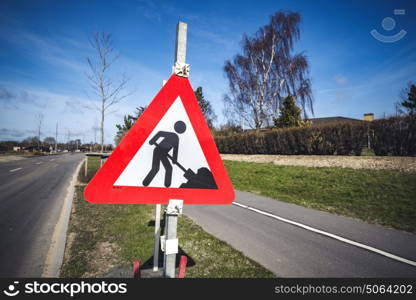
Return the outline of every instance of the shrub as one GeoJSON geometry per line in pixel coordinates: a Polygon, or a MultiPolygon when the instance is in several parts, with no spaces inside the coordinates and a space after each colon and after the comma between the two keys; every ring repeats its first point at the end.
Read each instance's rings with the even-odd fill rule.
{"type": "Polygon", "coordinates": [[[227,136],[220,136],[214,137],[218,148],[221,153],[248,154],[277,154],[290,155],[294,154],[313,155],[361,155],[362,149],[367,146],[368,136],[370,137],[370,146],[376,155],[416,156],[416,118],[411,116],[405,117],[394,117],[386,119],[382,119],[371,122],[346,122],[330,124],[310,126],[299,128],[294,128],[274,129],[260,132],[257,135],[255,131],[243,133],[238,133],[227,136]]]}
{"type": "Polygon", "coordinates": [[[395,117],[373,121],[371,125],[371,140],[372,142],[371,147],[376,155],[412,156],[416,156],[416,116],[405,116],[403,117],[395,117]]]}

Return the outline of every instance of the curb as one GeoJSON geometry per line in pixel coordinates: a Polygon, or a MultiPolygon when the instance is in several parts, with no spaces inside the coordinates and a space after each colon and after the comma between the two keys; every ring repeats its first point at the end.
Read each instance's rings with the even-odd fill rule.
{"type": "Polygon", "coordinates": [[[66,242],[67,233],[72,206],[75,190],[75,186],[77,182],[78,175],[80,171],[81,167],[85,160],[84,158],[78,165],[75,171],[68,187],[66,191],[63,205],[61,211],[59,219],[56,225],[51,239],[51,243],[46,257],[44,266],[43,271],[41,277],[56,278],[60,277],[60,269],[62,265],[63,261],[66,242]]]}

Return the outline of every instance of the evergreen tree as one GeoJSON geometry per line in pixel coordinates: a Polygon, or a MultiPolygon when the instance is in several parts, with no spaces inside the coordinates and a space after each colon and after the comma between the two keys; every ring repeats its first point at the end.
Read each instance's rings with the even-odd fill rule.
{"type": "Polygon", "coordinates": [[[124,136],[142,114],[145,111],[146,107],[138,107],[140,108],[136,108],[136,111],[134,116],[133,116],[129,114],[124,116],[124,124],[117,124],[116,127],[118,131],[115,138],[115,143],[118,144],[124,136]]]}
{"type": "Polygon", "coordinates": [[[409,115],[416,115],[416,85],[414,84],[409,84],[408,88],[405,89],[403,100],[400,104],[407,110],[409,115]]]}
{"type": "Polygon", "coordinates": [[[211,105],[209,101],[205,99],[203,94],[202,87],[198,87],[194,92],[197,99],[200,107],[204,115],[206,120],[209,127],[209,128],[213,128],[213,124],[217,117],[214,111],[213,110],[211,105]]]}
{"type": "Polygon", "coordinates": [[[290,96],[285,97],[283,101],[282,106],[279,117],[274,119],[275,126],[280,128],[289,127],[299,127],[304,125],[304,122],[301,117],[301,110],[295,103],[294,97],[292,95],[288,95],[290,96]]]}

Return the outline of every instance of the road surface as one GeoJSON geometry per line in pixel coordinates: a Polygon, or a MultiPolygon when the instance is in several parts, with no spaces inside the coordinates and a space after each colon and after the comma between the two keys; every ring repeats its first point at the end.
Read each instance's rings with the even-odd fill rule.
{"type": "MultiPolygon", "coordinates": [[[[219,206],[215,205],[211,206],[186,205],[183,211],[205,230],[239,250],[249,257],[258,262],[279,276],[288,277],[416,277],[416,267],[341,241],[294,225],[237,205],[219,206]]],[[[244,192],[236,191],[236,203],[256,208],[264,212],[293,221],[381,250],[412,261],[416,261],[416,235],[375,225],[365,223],[361,221],[311,209],[244,192]]]]}
{"type": "Polygon", "coordinates": [[[60,214],[67,187],[79,162],[83,159],[84,155],[78,153],[26,158],[21,160],[0,163],[0,277],[41,277],[47,253],[49,249],[52,235],[60,214]]]}

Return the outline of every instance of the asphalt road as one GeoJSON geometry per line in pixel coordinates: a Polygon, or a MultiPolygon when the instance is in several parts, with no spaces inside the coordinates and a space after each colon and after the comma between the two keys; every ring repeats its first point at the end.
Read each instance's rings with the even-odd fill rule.
{"type": "MultiPolygon", "coordinates": [[[[219,206],[215,205],[211,206],[187,205],[183,211],[205,230],[239,250],[249,257],[258,262],[279,276],[288,277],[416,277],[416,267],[407,264],[308,230],[295,226],[235,205],[219,206]]],[[[362,222],[354,219],[315,210],[244,192],[236,191],[236,202],[330,233],[385,251],[416,262],[416,235],[362,222]]]]}
{"type": "Polygon", "coordinates": [[[58,155],[26,158],[21,160],[0,163],[0,277],[41,277],[47,253],[49,249],[52,235],[60,214],[67,187],[79,162],[83,159],[84,155],[80,154],[64,154],[58,155]]]}

